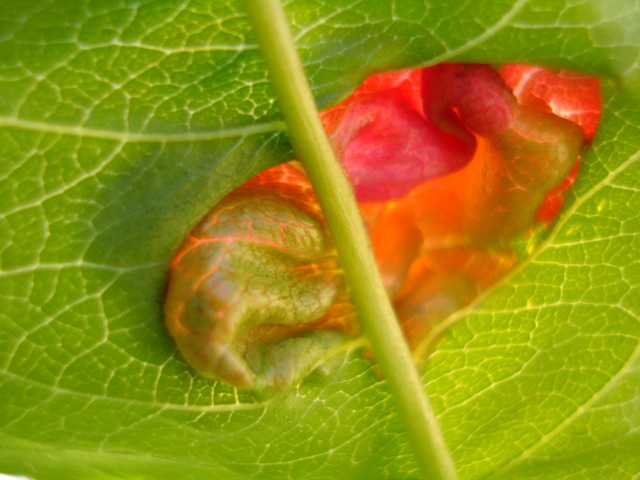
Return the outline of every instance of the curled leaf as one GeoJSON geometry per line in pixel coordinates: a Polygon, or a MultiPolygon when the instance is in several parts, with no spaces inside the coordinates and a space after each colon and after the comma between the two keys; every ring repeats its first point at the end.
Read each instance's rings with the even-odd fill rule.
{"type": "MultiPolygon", "coordinates": [[[[600,104],[597,81],[566,72],[556,73],[530,67],[507,65],[499,72],[486,65],[447,64],[416,71],[370,77],[348,100],[322,114],[323,122],[356,191],[385,286],[394,303],[409,344],[417,347],[433,324],[466,305],[510,270],[519,261],[511,242],[531,230],[539,219],[550,223],[558,213],[563,191],[572,183],[584,144],[590,141],[598,119],[600,104]]],[[[298,383],[330,348],[358,331],[335,253],[314,193],[300,168],[291,163],[269,169],[225,197],[194,229],[175,255],[170,275],[165,310],[169,329],[186,359],[199,372],[243,388],[283,388],[298,383]]]]}
{"type": "Polygon", "coordinates": [[[421,89],[424,112],[429,119],[443,130],[457,137],[459,141],[474,144],[475,140],[472,133],[485,137],[497,135],[508,129],[516,117],[518,106],[516,100],[498,73],[488,65],[464,64],[442,64],[422,70],[421,89]]]}
{"type": "Polygon", "coordinates": [[[470,161],[475,150],[475,140],[472,134],[465,129],[453,129],[443,123],[435,122],[425,116],[420,88],[420,71],[392,79],[391,75],[369,78],[346,102],[322,114],[324,124],[331,141],[354,186],[355,193],[359,201],[386,201],[403,197],[413,188],[426,180],[450,173],[463,167],[470,161]]]}
{"type": "Polygon", "coordinates": [[[569,172],[580,154],[583,139],[580,128],[573,123],[551,114],[520,106],[518,115],[509,129],[499,135],[480,140],[478,151],[469,169],[456,178],[448,181],[460,182],[461,202],[463,206],[467,232],[479,240],[486,241],[507,241],[531,228],[534,223],[536,210],[549,190],[559,184],[569,172]]]}
{"type": "MultiPolygon", "coordinates": [[[[508,246],[514,239],[532,229],[543,208],[548,222],[559,212],[546,207],[552,197],[558,203],[562,188],[574,178],[584,139],[584,127],[553,113],[549,105],[535,107],[518,103],[496,71],[487,66],[452,64],[423,69],[422,88],[425,112],[443,128],[451,132],[472,132],[477,146],[472,159],[464,168],[452,173],[420,183],[405,196],[393,202],[381,202],[364,206],[363,211],[368,220],[373,245],[384,282],[390,292],[410,343],[416,345],[432,325],[470,302],[481,292],[497,281],[516,264],[519,256],[508,246]]],[[[546,92],[546,99],[555,99],[560,91],[546,92]]],[[[591,83],[591,92],[597,96],[597,84],[591,83]]],[[[548,83],[554,74],[545,70],[548,83]]],[[[571,91],[565,82],[564,94],[571,91]]]]}
{"type": "MultiPolygon", "coordinates": [[[[569,120],[582,128],[585,143],[588,144],[592,141],[596,131],[602,108],[602,100],[600,92],[600,81],[596,78],[565,70],[554,72],[539,67],[519,64],[508,64],[500,69],[500,74],[507,84],[513,91],[519,103],[544,111],[550,112],[562,118],[569,120]]],[[[551,223],[558,215],[564,202],[564,193],[573,184],[579,169],[580,159],[577,160],[568,176],[554,188],[549,191],[541,203],[536,214],[536,219],[547,224],[551,223]]]]}
{"type": "Polygon", "coordinates": [[[328,310],[344,301],[345,293],[332,244],[310,185],[302,173],[289,164],[268,170],[232,192],[216,205],[188,236],[175,255],[168,283],[165,311],[168,327],[183,355],[194,368],[206,376],[223,379],[234,386],[259,389],[264,387],[281,388],[297,383],[315,364],[326,348],[341,340],[341,321],[328,310]]]}
{"type": "Polygon", "coordinates": [[[602,104],[599,79],[574,72],[563,70],[555,72],[540,67],[520,64],[508,64],[500,69],[500,75],[512,91],[520,104],[541,110],[550,112],[562,118],[569,120],[582,128],[585,142],[589,143],[593,140],[601,114],[602,104]]]}

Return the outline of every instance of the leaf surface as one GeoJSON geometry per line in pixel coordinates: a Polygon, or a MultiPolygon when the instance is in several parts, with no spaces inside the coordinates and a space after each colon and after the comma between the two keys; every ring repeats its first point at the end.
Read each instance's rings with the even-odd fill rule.
{"type": "MultiPolygon", "coordinates": [[[[334,356],[331,378],[312,378],[289,393],[263,400],[192,374],[178,354],[161,320],[164,286],[171,253],[214,202],[264,167],[292,157],[276,103],[240,1],[150,1],[90,2],[78,0],[4,0],[0,12],[0,471],[31,474],[39,478],[418,478],[417,468],[383,381],[355,347],[334,356]]],[[[369,73],[455,60],[497,63],[523,61],[584,71],[606,77],[604,116],[565,211],[554,228],[509,277],[472,307],[451,317],[423,377],[462,478],[632,478],[640,472],[639,340],[640,336],[640,118],[638,5],[633,1],[524,1],[434,2],[338,1],[328,4],[299,0],[286,4],[296,39],[320,107],[325,108],[346,96],[369,73]]]]}

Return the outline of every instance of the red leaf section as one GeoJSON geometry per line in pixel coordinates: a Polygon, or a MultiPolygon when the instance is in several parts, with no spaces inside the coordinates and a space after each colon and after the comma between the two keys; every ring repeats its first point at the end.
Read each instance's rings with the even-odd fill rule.
{"type": "MultiPolygon", "coordinates": [[[[575,123],[582,128],[585,143],[589,144],[593,140],[601,114],[602,103],[599,79],[569,71],[552,72],[540,67],[518,64],[508,64],[500,69],[500,74],[516,97],[519,103],[552,113],[575,123]]],[[[579,169],[580,159],[578,159],[569,175],[557,186],[548,192],[538,209],[536,219],[549,225],[559,214],[564,203],[564,194],[574,182],[579,169]]]]}
{"type": "MultiPolygon", "coordinates": [[[[421,182],[409,189],[409,193],[392,201],[365,202],[361,208],[371,231],[372,242],[386,287],[390,292],[410,343],[415,346],[432,324],[472,301],[478,294],[499,279],[514,266],[518,258],[509,246],[512,240],[530,231],[537,221],[552,222],[560,212],[564,193],[576,176],[581,152],[593,136],[599,117],[601,103],[598,80],[567,72],[552,72],[538,67],[507,65],[498,72],[487,65],[447,64],[422,70],[421,88],[425,117],[442,129],[462,140],[472,134],[475,147],[471,161],[460,169],[455,161],[451,173],[421,182]]],[[[361,190],[376,185],[360,185],[361,190]]],[[[368,193],[366,200],[376,196],[368,193]]]]}
{"type": "MultiPolygon", "coordinates": [[[[379,267],[411,346],[418,344],[432,325],[467,304],[511,269],[518,259],[509,244],[535,227],[536,221],[551,223],[560,212],[564,194],[577,174],[580,155],[594,136],[601,108],[598,80],[569,72],[555,72],[525,65],[507,65],[498,71],[487,65],[444,64],[421,70],[383,74],[369,78],[347,100],[321,114],[327,133],[351,180],[368,226],[379,267]]],[[[313,191],[297,166],[276,166],[229,195],[209,213],[176,254],[170,278],[166,309],[168,325],[186,359],[199,371],[241,387],[295,385],[336,340],[328,332],[354,333],[357,328],[313,191]]]]}
{"type": "MultiPolygon", "coordinates": [[[[349,99],[321,115],[327,133],[335,150],[349,175],[359,201],[381,201],[402,197],[423,181],[455,171],[469,163],[475,149],[475,140],[472,134],[457,121],[452,121],[445,112],[435,111],[433,117],[424,111],[420,82],[421,76],[420,71],[384,75],[369,78],[349,99]]],[[[455,101],[446,103],[442,108],[453,108],[455,101]]]]}
{"type": "Polygon", "coordinates": [[[578,124],[583,130],[585,140],[588,144],[593,140],[600,117],[602,105],[599,80],[595,78],[565,70],[554,72],[541,67],[518,64],[508,64],[500,69],[500,75],[511,90],[520,104],[532,107],[543,111],[547,111],[578,124]]]}

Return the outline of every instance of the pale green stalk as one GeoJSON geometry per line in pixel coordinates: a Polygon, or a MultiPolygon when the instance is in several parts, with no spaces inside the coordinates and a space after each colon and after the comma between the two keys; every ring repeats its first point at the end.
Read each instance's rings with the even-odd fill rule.
{"type": "Polygon", "coordinates": [[[309,85],[293,42],[284,10],[279,0],[247,0],[257,39],[267,64],[287,125],[289,138],[313,185],[333,237],[358,316],[389,388],[394,398],[425,478],[434,479],[457,479],[453,462],[436,419],[394,312],[379,275],[366,230],[350,184],[339,163],[324,132],[309,85]]]}

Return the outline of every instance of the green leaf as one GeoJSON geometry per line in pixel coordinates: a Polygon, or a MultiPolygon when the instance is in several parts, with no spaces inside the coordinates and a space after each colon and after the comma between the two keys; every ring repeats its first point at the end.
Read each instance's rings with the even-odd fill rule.
{"type": "MultiPolygon", "coordinates": [[[[279,111],[241,1],[156,1],[4,0],[0,14],[0,472],[30,474],[40,478],[418,478],[418,469],[383,381],[355,345],[335,357],[331,378],[311,378],[294,391],[264,401],[196,376],[182,361],[164,327],[162,316],[164,285],[172,250],[216,200],[261,169],[291,156],[279,111]]],[[[606,77],[604,118],[566,211],[554,229],[510,277],[468,309],[451,318],[423,377],[461,478],[634,478],[640,471],[640,356],[640,213],[640,143],[639,8],[632,0],[429,2],[315,2],[300,0],[286,4],[296,39],[320,107],[339,101],[369,73],[446,61],[501,62],[524,61],[579,70],[606,77]]]]}

